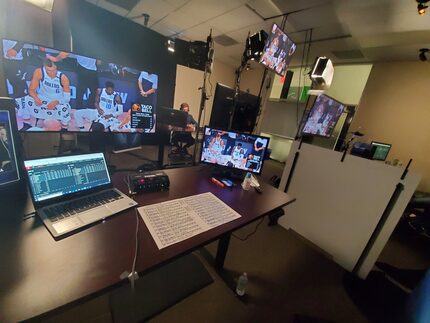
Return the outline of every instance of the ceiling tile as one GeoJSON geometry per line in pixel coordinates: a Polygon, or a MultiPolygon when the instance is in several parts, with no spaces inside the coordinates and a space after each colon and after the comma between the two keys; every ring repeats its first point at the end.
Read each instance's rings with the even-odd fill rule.
{"type": "Polygon", "coordinates": [[[150,14],[149,24],[147,25],[151,26],[155,23],[160,19],[164,17],[174,10],[175,10],[175,6],[171,5],[166,2],[158,0],[141,0],[133,9],[133,10],[129,12],[128,17],[134,17],[142,15],[144,13],[150,14]]]}
{"type": "Polygon", "coordinates": [[[273,2],[272,0],[251,0],[249,1],[248,1],[247,5],[255,10],[260,15],[265,18],[266,18],[281,14],[282,12],[273,2]]]}
{"type": "Polygon", "coordinates": [[[192,21],[207,21],[215,18],[221,15],[225,14],[238,7],[243,6],[243,1],[235,0],[194,0],[190,3],[177,11],[188,17],[192,21]]]}
{"type": "Polygon", "coordinates": [[[232,31],[254,24],[262,22],[262,19],[253,12],[248,8],[244,6],[240,6],[242,7],[237,8],[210,21],[210,24],[225,33],[232,31]]]}
{"type": "MultiPolygon", "coordinates": [[[[210,33],[211,29],[211,25],[208,23],[204,23],[192,28],[188,29],[179,35],[181,36],[183,35],[193,40],[205,40],[210,33]]],[[[222,32],[217,29],[212,27],[212,36],[216,36],[222,34],[222,32]]]]}
{"type": "Polygon", "coordinates": [[[192,0],[161,0],[177,8],[192,3],[192,0]]]}

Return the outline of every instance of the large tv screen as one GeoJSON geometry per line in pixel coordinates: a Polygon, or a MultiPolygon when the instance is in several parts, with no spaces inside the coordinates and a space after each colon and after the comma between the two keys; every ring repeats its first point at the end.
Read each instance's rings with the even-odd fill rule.
{"type": "Polygon", "coordinates": [[[270,34],[266,42],[264,49],[259,61],[262,64],[271,69],[281,76],[285,75],[287,69],[290,63],[292,56],[296,50],[296,45],[282,30],[277,24],[273,24],[270,34]]]}
{"type": "Polygon", "coordinates": [[[203,144],[201,152],[200,161],[204,163],[213,164],[239,170],[252,172],[257,174],[261,173],[270,138],[254,135],[222,130],[221,129],[205,127],[204,131],[203,144]]]}
{"type": "Polygon", "coordinates": [[[6,84],[8,95],[15,99],[17,108],[17,123],[20,131],[63,131],[76,132],[80,131],[137,132],[155,133],[155,122],[157,98],[158,75],[153,73],[101,60],[97,58],[89,57],[32,44],[3,38],[2,45],[6,84]]]}
{"type": "Polygon", "coordinates": [[[307,134],[323,136],[324,137],[330,137],[338,121],[340,116],[345,109],[345,105],[326,95],[320,94],[316,99],[311,109],[307,120],[303,128],[303,133],[307,134]]]}

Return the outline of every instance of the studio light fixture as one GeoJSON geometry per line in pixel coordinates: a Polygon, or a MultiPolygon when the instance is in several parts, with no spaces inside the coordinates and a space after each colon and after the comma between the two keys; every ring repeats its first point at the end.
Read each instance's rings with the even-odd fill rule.
{"type": "Polygon", "coordinates": [[[426,9],[429,7],[426,5],[429,0],[416,0],[418,4],[417,6],[418,14],[422,16],[423,15],[426,13],[426,9]]]}
{"type": "Polygon", "coordinates": [[[425,61],[427,60],[426,53],[430,52],[429,51],[429,49],[427,48],[421,48],[419,51],[419,59],[424,62],[425,61]]]}
{"type": "Polygon", "coordinates": [[[167,49],[170,53],[174,53],[175,51],[175,44],[174,40],[169,39],[168,41],[167,39],[167,49]]]}
{"type": "Polygon", "coordinates": [[[253,60],[258,60],[262,54],[265,44],[267,37],[267,33],[263,30],[260,31],[255,33],[247,38],[246,43],[246,47],[244,55],[246,56],[246,59],[253,60]]]}

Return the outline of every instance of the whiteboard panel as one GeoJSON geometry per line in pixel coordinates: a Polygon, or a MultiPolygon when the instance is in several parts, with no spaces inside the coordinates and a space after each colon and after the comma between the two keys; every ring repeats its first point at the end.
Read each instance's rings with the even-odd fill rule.
{"type": "MultiPolygon", "coordinates": [[[[349,155],[341,162],[342,153],[307,144],[302,144],[297,162],[288,192],[296,198],[296,202],[288,206],[283,217],[279,221],[282,226],[292,229],[331,255],[335,261],[348,270],[352,270],[363,251],[394,191],[403,171],[402,168],[386,165],[382,162],[373,161],[349,155]]],[[[298,143],[294,142],[282,179],[280,188],[284,188],[288,174],[298,143]]]]}

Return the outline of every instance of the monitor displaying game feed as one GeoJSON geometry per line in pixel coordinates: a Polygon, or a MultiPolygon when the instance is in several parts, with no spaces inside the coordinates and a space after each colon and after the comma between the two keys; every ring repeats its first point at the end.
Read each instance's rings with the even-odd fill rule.
{"type": "Polygon", "coordinates": [[[0,188],[4,187],[8,184],[19,181],[20,178],[18,165],[16,147],[16,134],[15,109],[13,103],[10,99],[0,98],[0,188]]]}
{"type": "Polygon", "coordinates": [[[271,31],[267,40],[264,48],[263,53],[260,58],[259,62],[272,70],[281,76],[285,75],[287,69],[290,63],[292,56],[296,50],[296,45],[277,24],[273,24],[271,31]]]}
{"type": "Polygon", "coordinates": [[[15,98],[17,109],[17,122],[19,131],[53,131],[86,132],[103,127],[106,132],[139,132],[151,133],[155,132],[155,122],[158,88],[158,75],[152,72],[104,61],[98,58],[84,56],[72,53],[28,43],[6,39],[2,39],[2,53],[7,91],[10,97],[15,98]]]}
{"type": "Polygon", "coordinates": [[[213,128],[205,127],[201,153],[200,161],[204,163],[213,164],[243,171],[249,171],[256,174],[260,174],[261,172],[269,142],[269,138],[260,136],[241,133],[213,128]]]}
{"type": "Polygon", "coordinates": [[[339,119],[345,108],[345,105],[326,95],[320,94],[316,99],[309,113],[309,115],[302,132],[305,134],[316,135],[326,137],[330,137],[339,119]]]}

